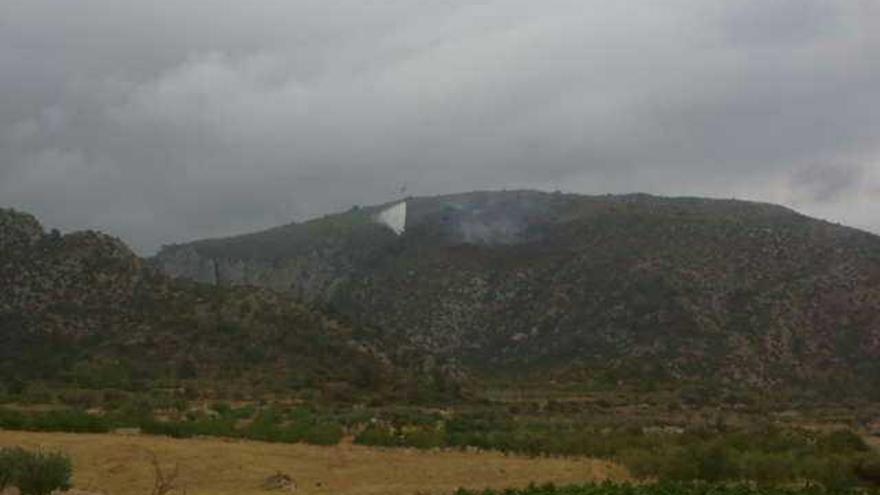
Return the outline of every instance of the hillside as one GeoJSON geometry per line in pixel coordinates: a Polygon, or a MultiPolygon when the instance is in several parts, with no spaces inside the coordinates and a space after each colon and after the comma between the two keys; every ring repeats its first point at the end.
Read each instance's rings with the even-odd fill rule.
{"type": "Polygon", "coordinates": [[[218,286],[258,285],[288,292],[326,306],[360,324],[378,328],[415,351],[458,361],[475,374],[498,379],[515,376],[584,384],[597,387],[633,386],[645,388],[698,384],[717,390],[749,389],[828,397],[857,394],[880,397],[880,237],[807,217],[780,206],[742,201],[655,197],[646,195],[588,196],[511,190],[408,199],[405,232],[399,236],[375,218],[388,205],[367,207],[249,235],[165,247],[152,262],[169,275],[212,283],[218,286]]]}
{"type": "Polygon", "coordinates": [[[402,353],[394,363],[377,345],[380,336],[373,330],[356,327],[269,290],[247,287],[218,287],[168,279],[132,253],[120,240],[93,231],[61,235],[56,231],[47,234],[33,216],[11,210],[0,210],[0,382],[7,393],[17,394],[38,383],[96,389],[148,390],[153,388],[189,386],[201,394],[250,397],[273,393],[322,395],[344,400],[373,396],[399,396],[411,392],[419,375],[406,372],[396,364],[405,361],[402,353]]]}

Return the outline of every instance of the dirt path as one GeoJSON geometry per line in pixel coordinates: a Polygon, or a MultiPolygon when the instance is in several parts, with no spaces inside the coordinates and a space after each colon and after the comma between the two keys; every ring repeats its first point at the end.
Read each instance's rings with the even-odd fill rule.
{"type": "Polygon", "coordinates": [[[75,469],[75,484],[78,488],[118,495],[150,493],[153,475],[147,452],[152,451],[170,469],[175,463],[180,465],[181,480],[189,495],[230,495],[267,494],[261,485],[266,478],[279,471],[293,476],[302,494],[377,495],[449,494],[459,487],[475,488],[523,486],[531,482],[571,483],[607,479],[627,479],[626,470],[611,463],[588,459],[532,459],[486,452],[428,452],[400,449],[380,449],[349,445],[330,447],[276,444],[246,441],[215,439],[178,440],[154,436],[92,435],[0,431],[0,446],[58,449],[68,452],[73,458],[75,469]]]}

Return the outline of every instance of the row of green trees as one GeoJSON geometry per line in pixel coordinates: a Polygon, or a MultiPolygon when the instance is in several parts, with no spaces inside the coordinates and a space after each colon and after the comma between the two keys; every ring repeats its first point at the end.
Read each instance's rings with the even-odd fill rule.
{"type": "Polygon", "coordinates": [[[103,416],[92,415],[80,410],[68,409],[26,414],[15,410],[0,408],[0,429],[34,431],[89,433],[102,433],[125,427],[137,427],[144,433],[179,438],[202,436],[241,438],[263,441],[293,443],[302,442],[320,445],[334,445],[342,439],[344,432],[343,426],[330,418],[308,415],[293,420],[286,416],[279,415],[271,409],[257,413],[251,408],[246,408],[247,417],[243,418],[240,410],[231,409],[218,416],[197,415],[176,420],[157,420],[149,413],[107,415],[103,416]],[[241,419],[249,419],[241,424],[241,419]]]}
{"type": "Polygon", "coordinates": [[[558,487],[552,484],[538,486],[534,485],[521,489],[489,490],[474,491],[463,489],[457,490],[454,495],[863,495],[876,492],[859,488],[830,489],[822,486],[813,484],[784,487],[770,487],[751,484],[673,483],[631,484],[616,484],[607,482],[598,484],[575,485],[558,487]]]}
{"type": "Polygon", "coordinates": [[[338,443],[347,432],[356,434],[355,441],[363,445],[428,449],[471,447],[536,456],[563,455],[597,457],[622,463],[638,478],[683,481],[732,482],[747,480],[766,485],[794,483],[809,479],[828,487],[841,487],[880,482],[880,456],[866,445],[862,438],[848,430],[821,432],[768,425],[736,428],[692,429],[675,432],[656,432],[632,426],[604,427],[559,419],[521,418],[490,411],[444,415],[409,409],[330,411],[302,407],[244,406],[235,408],[225,403],[217,403],[208,411],[190,411],[159,420],[149,411],[121,409],[119,413],[97,416],[73,409],[27,414],[15,410],[0,408],[0,428],[39,431],[104,432],[121,427],[139,427],[144,433],[181,438],[201,436],[244,438],[262,441],[330,445],[338,443]]]}
{"type": "Polygon", "coordinates": [[[809,480],[830,488],[880,484],[880,456],[866,445],[862,438],[848,430],[816,432],[792,428],[767,427],[742,429],[730,431],[686,431],[682,433],[646,433],[637,429],[598,430],[590,428],[563,427],[548,425],[454,419],[437,425],[406,425],[374,424],[362,431],[355,440],[359,444],[390,447],[432,448],[473,446],[487,449],[532,455],[579,455],[609,459],[624,464],[637,478],[676,481],[734,482],[746,480],[765,485],[789,484],[809,480]]]}

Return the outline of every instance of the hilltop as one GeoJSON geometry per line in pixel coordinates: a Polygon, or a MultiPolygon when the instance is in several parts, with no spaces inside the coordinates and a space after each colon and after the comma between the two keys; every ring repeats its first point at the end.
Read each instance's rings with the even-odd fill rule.
{"type": "Polygon", "coordinates": [[[810,218],[780,206],[746,201],[659,197],[641,194],[593,196],[525,191],[502,191],[406,199],[405,230],[399,235],[376,219],[380,212],[399,203],[366,207],[248,235],[165,247],[151,262],[171,276],[198,280],[222,287],[245,285],[271,288],[327,308],[357,324],[378,328],[412,350],[460,363],[471,374],[493,380],[533,380],[598,387],[675,388],[689,384],[718,395],[746,389],[827,398],[851,394],[880,398],[880,239],[876,235],[810,218]]]}

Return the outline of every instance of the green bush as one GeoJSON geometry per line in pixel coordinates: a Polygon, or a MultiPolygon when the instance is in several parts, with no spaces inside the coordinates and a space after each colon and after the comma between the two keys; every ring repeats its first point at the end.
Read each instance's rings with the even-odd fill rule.
{"type": "Polygon", "coordinates": [[[252,405],[246,405],[241,407],[232,409],[230,410],[229,414],[232,418],[239,419],[247,419],[252,417],[256,412],[256,408],[252,405]]]}
{"type": "Polygon", "coordinates": [[[866,452],[871,449],[860,436],[849,430],[835,430],[820,437],[817,442],[817,446],[818,450],[832,454],[844,454],[852,452],[866,452]]]}
{"type": "Polygon", "coordinates": [[[290,437],[291,433],[286,431],[278,424],[269,421],[258,419],[252,423],[242,431],[242,436],[248,439],[271,442],[281,442],[290,437]]]}
{"type": "Polygon", "coordinates": [[[760,484],[764,485],[788,481],[792,481],[798,477],[799,471],[804,471],[798,467],[798,461],[794,455],[789,453],[745,452],[741,452],[737,457],[738,470],[741,478],[751,480],[760,484]]]}
{"type": "Polygon", "coordinates": [[[861,459],[859,461],[855,469],[855,473],[860,480],[868,484],[876,487],[880,487],[880,455],[875,454],[873,455],[867,455],[861,459]]]}
{"type": "Polygon", "coordinates": [[[226,417],[230,416],[232,412],[232,408],[228,403],[224,402],[217,402],[211,405],[211,409],[218,413],[222,417],[226,417]]]}
{"type": "Polygon", "coordinates": [[[20,468],[21,462],[26,453],[23,449],[17,448],[5,448],[0,450],[0,490],[13,485],[17,478],[20,468]]]}
{"type": "Polygon", "coordinates": [[[370,425],[355,437],[355,443],[363,445],[373,446],[390,447],[401,446],[401,439],[395,434],[393,430],[387,427],[376,425],[370,425]]]}
{"type": "Polygon", "coordinates": [[[65,490],[71,488],[72,465],[69,457],[61,453],[53,452],[31,452],[18,448],[0,449],[0,489],[10,486],[17,486],[23,495],[48,495],[55,490],[65,490]]]}
{"type": "Polygon", "coordinates": [[[340,425],[333,423],[318,423],[307,429],[303,437],[303,441],[310,444],[319,445],[335,445],[339,443],[343,436],[343,430],[340,425]]]}
{"type": "Polygon", "coordinates": [[[404,433],[404,440],[406,445],[420,449],[428,449],[441,447],[445,445],[446,441],[445,434],[442,430],[438,430],[433,428],[420,428],[413,431],[404,433]]]}

